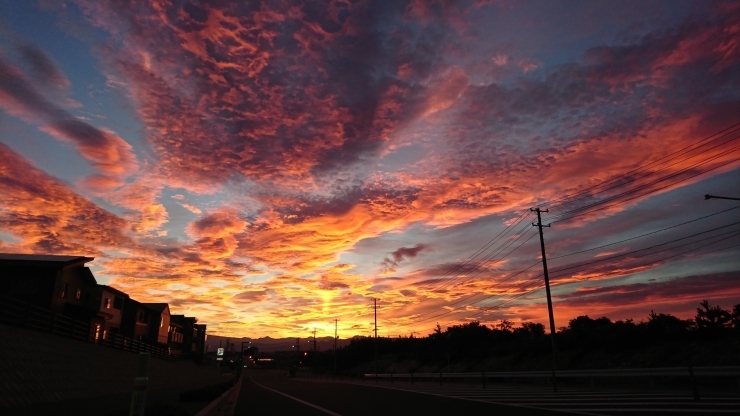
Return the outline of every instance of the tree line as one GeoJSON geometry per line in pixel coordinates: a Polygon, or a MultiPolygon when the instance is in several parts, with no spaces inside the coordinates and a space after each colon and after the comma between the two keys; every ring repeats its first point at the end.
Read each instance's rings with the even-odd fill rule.
{"type": "MultiPolygon", "coordinates": [[[[559,353],[559,368],[654,366],[683,365],[695,356],[705,365],[728,364],[725,360],[737,360],[736,348],[740,345],[740,303],[728,311],[706,301],[701,302],[693,319],[681,319],[669,314],[651,312],[644,321],[636,322],[631,319],[613,321],[606,317],[594,318],[584,315],[570,320],[568,326],[559,328],[555,335],[559,353]]],[[[542,323],[525,322],[517,326],[505,319],[496,324],[488,326],[476,321],[444,328],[438,324],[429,336],[386,338],[356,337],[345,347],[336,352],[340,371],[359,369],[363,371],[373,369],[376,345],[379,359],[378,371],[412,372],[417,371],[436,371],[521,370],[550,368],[551,346],[550,336],[542,323]]],[[[333,351],[325,351],[306,358],[306,362],[318,370],[330,371],[334,361],[333,351]]]]}

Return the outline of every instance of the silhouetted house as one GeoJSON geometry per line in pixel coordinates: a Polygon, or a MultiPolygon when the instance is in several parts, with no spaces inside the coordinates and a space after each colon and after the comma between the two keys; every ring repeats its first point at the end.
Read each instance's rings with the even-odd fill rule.
{"type": "Polygon", "coordinates": [[[183,315],[171,315],[171,323],[177,324],[182,334],[181,338],[178,336],[173,336],[172,339],[179,340],[179,349],[182,355],[192,356],[190,357],[202,356],[205,343],[205,337],[206,325],[197,325],[198,320],[194,317],[187,317],[183,315]]]}
{"type": "Polygon", "coordinates": [[[128,294],[106,285],[98,285],[93,289],[94,296],[97,306],[97,319],[94,320],[96,339],[108,339],[110,334],[119,334],[121,330],[123,311],[129,300],[128,294]]]}
{"type": "Polygon", "coordinates": [[[152,344],[157,342],[158,327],[160,320],[160,313],[145,304],[129,298],[123,310],[120,329],[120,334],[128,338],[152,344]],[[154,337],[151,336],[154,327],[154,337]]]}
{"type": "Polygon", "coordinates": [[[0,253],[0,278],[4,285],[4,290],[3,294],[14,299],[62,314],[75,319],[89,322],[96,314],[93,309],[91,302],[91,292],[98,285],[90,269],[84,266],[87,262],[93,261],[93,257],[0,253]]]}
{"type": "Polygon", "coordinates": [[[183,354],[183,344],[185,337],[183,331],[185,323],[182,315],[171,315],[168,336],[168,350],[171,355],[179,355],[183,354]]]}
{"type": "Polygon", "coordinates": [[[168,336],[170,325],[170,313],[168,303],[146,303],[143,304],[156,312],[156,316],[153,320],[154,325],[150,326],[150,339],[152,343],[157,343],[166,346],[168,342],[168,336]]]}
{"type": "Polygon", "coordinates": [[[191,354],[195,357],[201,360],[205,354],[205,347],[207,338],[206,329],[206,324],[194,324],[193,326],[194,330],[193,334],[194,338],[192,343],[192,347],[191,354]]]}

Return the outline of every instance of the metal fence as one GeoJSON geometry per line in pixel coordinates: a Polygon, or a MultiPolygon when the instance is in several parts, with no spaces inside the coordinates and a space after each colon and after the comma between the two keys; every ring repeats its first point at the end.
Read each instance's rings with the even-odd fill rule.
{"type": "Polygon", "coordinates": [[[37,306],[4,296],[0,296],[0,323],[53,334],[64,337],[92,343],[112,348],[133,352],[149,352],[152,357],[169,360],[176,359],[166,349],[119,335],[108,333],[103,337],[101,332],[96,334],[95,327],[92,323],[73,319],[67,316],[37,306]]]}
{"type": "MultiPolygon", "coordinates": [[[[715,377],[734,378],[740,389],[740,366],[728,366],[726,367],[678,367],[631,369],[581,370],[571,370],[559,371],[555,373],[557,379],[582,379],[593,380],[597,378],[637,378],[653,380],[657,378],[680,378],[715,377]]],[[[463,373],[395,373],[376,374],[372,373],[364,374],[364,378],[371,379],[375,378],[404,381],[425,380],[441,380],[457,379],[462,381],[481,382],[485,385],[487,380],[546,379],[552,379],[552,371],[523,371],[521,372],[481,372],[473,373],[469,372],[463,373]]]]}

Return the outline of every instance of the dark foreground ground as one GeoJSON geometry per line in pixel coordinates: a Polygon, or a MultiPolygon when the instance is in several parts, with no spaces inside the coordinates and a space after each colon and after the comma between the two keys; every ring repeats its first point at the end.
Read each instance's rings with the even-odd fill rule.
{"type": "Polygon", "coordinates": [[[599,389],[579,387],[562,387],[557,394],[548,386],[500,384],[483,386],[428,383],[411,383],[339,382],[301,378],[289,379],[279,371],[247,370],[244,374],[244,379],[234,415],[330,415],[335,416],[454,415],[549,415],[572,414],[605,415],[665,415],[672,414],[691,415],[740,414],[740,394],[736,391],[705,396],[697,402],[690,392],[682,391],[633,389],[599,389]]]}
{"type": "Polygon", "coordinates": [[[392,389],[381,388],[369,385],[322,382],[286,378],[283,373],[275,371],[246,371],[234,416],[283,415],[322,416],[331,415],[354,416],[367,416],[454,415],[554,415],[565,414],[561,412],[486,403],[392,389]],[[306,403],[301,403],[296,398],[306,403]]]}

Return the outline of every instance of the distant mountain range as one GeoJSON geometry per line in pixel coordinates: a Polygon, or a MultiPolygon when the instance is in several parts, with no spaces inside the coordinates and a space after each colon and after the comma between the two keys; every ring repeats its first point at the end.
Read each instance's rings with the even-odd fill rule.
{"type": "MultiPolygon", "coordinates": [[[[243,342],[246,349],[247,345],[256,347],[262,352],[287,351],[293,350],[296,343],[296,338],[276,338],[266,337],[253,339],[247,337],[241,338],[227,337],[212,335],[208,335],[206,345],[208,353],[216,350],[219,346],[225,348],[227,343],[234,344],[233,351],[240,351],[243,342]]],[[[334,346],[334,341],[332,337],[316,337],[317,350],[322,351],[331,350],[334,346]]],[[[303,351],[313,349],[313,339],[305,338],[299,338],[299,348],[303,351]]],[[[337,349],[349,344],[351,339],[337,339],[337,349]]]]}

